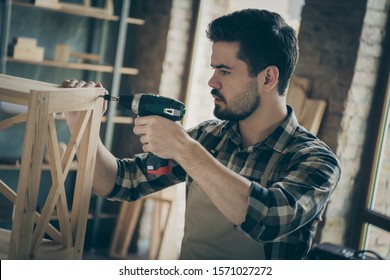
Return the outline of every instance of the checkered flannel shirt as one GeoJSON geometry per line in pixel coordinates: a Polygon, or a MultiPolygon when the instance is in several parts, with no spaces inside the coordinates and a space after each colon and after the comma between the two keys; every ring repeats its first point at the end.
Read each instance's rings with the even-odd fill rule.
{"type": "MultiPolygon", "coordinates": [[[[188,131],[189,135],[198,141],[211,153],[218,153],[216,156],[221,163],[252,182],[248,200],[246,217],[243,223],[235,226],[238,231],[264,244],[264,251],[267,259],[301,259],[308,253],[319,222],[329,198],[340,178],[340,166],[338,160],[327,145],[301,127],[298,123],[292,109],[288,105],[288,117],[263,141],[246,149],[242,147],[238,126],[236,122],[214,120],[204,122],[188,131]],[[269,160],[274,153],[280,153],[278,160],[274,165],[268,179],[266,186],[260,184],[262,176],[269,160]],[[221,148],[216,152],[215,148],[223,141],[221,148]],[[222,140],[225,133],[227,134],[226,140],[222,140]]],[[[186,172],[178,165],[174,163],[172,174],[160,176],[152,175],[146,173],[145,154],[139,154],[133,159],[118,159],[118,176],[112,192],[107,197],[108,199],[132,201],[180,182],[187,181],[187,190],[191,187],[192,179],[186,180],[186,172]]]]}

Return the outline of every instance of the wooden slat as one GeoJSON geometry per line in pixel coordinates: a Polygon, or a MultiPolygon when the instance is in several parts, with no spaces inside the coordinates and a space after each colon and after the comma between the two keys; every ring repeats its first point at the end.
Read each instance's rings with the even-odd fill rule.
{"type": "Polygon", "coordinates": [[[305,107],[302,113],[301,124],[304,127],[310,132],[315,135],[318,133],[325,111],[327,105],[326,101],[317,99],[307,99],[305,105],[305,107]]]}
{"type": "MultiPolygon", "coordinates": [[[[88,9],[80,8],[80,5],[75,5],[74,3],[72,7],[68,6],[73,4],[67,2],[65,6],[64,3],[60,3],[56,6],[38,7],[37,8],[59,12],[66,13],[83,16],[84,17],[89,17],[107,20],[114,21],[118,21],[120,16],[113,15],[103,9],[96,8],[92,9],[88,9]]],[[[135,18],[128,18],[129,23],[140,25],[142,25],[146,22],[144,20],[135,18]]],[[[14,5],[29,7],[33,7],[35,6],[31,3],[18,1],[14,1],[14,5]]]]}
{"type": "MultiPolygon", "coordinates": [[[[54,67],[71,69],[84,70],[94,71],[98,72],[113,73],[114,67],[110,65],[91,64],[87,63],[66,62],[60,61],[51,60],[35,61],[16,59],[7,56],[7,61],[10,62],[31,64],[47,66],[54,67]]],[[[138,69],[129,67],[120,67],[120,73],[128,75],[138,75],[139,71],[138,69]]]]}
{"type": "MultiPolygon", "coordinates": [[[[17,194],[8,186],[1,180],[0,181],[0,193],[2,193],[11,203],[15,204],[17,194]]],[[[61,235],[59,231],[53,226],[49,223],[47,230],[47,234],[54,240],[58,242],[62,241],[61,240],[61,235]]],[[[37,225],[40,219],[40,214],[36,211],[34,217],[34,221],[37,225]]]]}
{"type": "Polygon", "coordinates": [[[59,85],[41,82],[33,80],[0,74],[0,83],[1,87],[0,96],[0,101],[3,101],[27,106],[28,104],[31,92],[47,92],[52,94],[50,101],[51,102],[49,111],[50,113],[72,111],[78,111],[92,109],[94,102],[98,95],[104,94],[105,89],[87,88],[72,89],[66,88],[61,88],[59,85]]]}
{"type": "Polygon", "coordinates": [[[87,127],[86,128],[77,153],[79,168],[77,174],[75,190],[73,200],[71,222],[73,237],[74,235],[75,254],[74,258],[81,258],[82,256],[84,242],[89,208],[91,191],[93,180],[93,175],[95,167],[96,153],[98,141],[97,135],[99,135],[100,125],[100,120],[102,115],[103,103],[103,99],[99,98],[95,103],[94,109],[87,127]]]}
{"type": "Polygon", "coordinates": [[[141,211],[143,207],[144,203],[144,199],[133,202],[125,202],[121,203],[119,214],[117,218],[114,234],[111,243],[110,250],[109,254],[114,257],[126,258],[134,233],[135,229],[140,217],[141,211]]]}
{"type": "Polygon", "coordinates": [[[304,108],[308,93],[309,93],[312,87],[312,82],[308,79],[302,77],[294,76],[293,76],[290,82],[287,95],[287,103],[292,106],[297,117],[300,122],[302,114],[304,108]]]}
{"type": "Polygon", "coordinates": [[[35,210],[37,204],[37,200],[41,175],[41,169],[44,153],[44,145],[46,137],[48,120],[49,100],[49,95],[44,92],[32,94],[28,107],[28,114],[25,133],[21,167],[18,184],[18,194],[16,200],[15,214],[13,223],[9,256],[12,259],[26,259],[30,258],[30,251],[32,239],[33,226],[35,210]]]}
{"type": "Polygon", "coordinates": [[[1,89],[0,96],[7,95],[7,92],[14,93],[19,93],[25,98],[28,100],[31,89],[34,89],[38,91],[45,91],[54,89],[59,87],[59,85],[38,81],[19,77],[2,74],[0,74],[0,79],[1,89]]]}
{"type": "Polygon", "coordinates": [[[37,254],[39,248],[45,232],[53,213],[54,209],[57,203],[57,211],[59,214],[59,218],[61,231],[62,243],[65,247],[72,247],[72,239],[69,221],[69,217],[66,200],[65,187],[64,185],[66,174],[62,174],[61,159],[55,125],[54,117],[50,115],[48,124],[47,151],[51,167],[52,183],[49,193],[41,213],[41,219],[35,228],[32,243],[32,254],[33,256],[37,254]],[[67,208],[64,211],[63,208],[67,208]]]}
{"type": "Polygon", "coordinates": [[[301,77],[295,76],[291,79],[288,91],[287,98],[287,103],[292,106],[299,123],[310,132],[314,135],[317,135],[324,115],[327,104],[325,100],[316,99],[312,99],[308,97],[309,93],[312,89],[312,83],[309,79],[301,77]]]}
{"type": "Polygon", "coordinates": [[[155,205],[153,223],[153,227],[150,244],[149,255],[149,259],[158,259],[161,249],[162,244],[169,220],[171,212],[172,204],[172,200],[164,199],[160,193],[156,193],[149,197],[155,201],[155,205]],[[165,213],[165,217],[164,217],[163,213],[165,213]]]}
{"type": "Polygon", "coordinates": [[[0,130],[2,130],[13,126],[26,121],[27,119],[27,113],[23,113],[16,116],[5,119],[0,121],[0,130]]]}

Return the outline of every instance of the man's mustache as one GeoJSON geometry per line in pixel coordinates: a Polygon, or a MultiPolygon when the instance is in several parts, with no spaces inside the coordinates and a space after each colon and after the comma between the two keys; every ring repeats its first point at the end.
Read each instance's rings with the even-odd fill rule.
{"type": "Polygon", "coordinates": [[[212,89],[211,92],[211,94],[215,96],[220,99],[220,100],[225,101],[224,97],[223,96],[218,89],[212,89]]]}

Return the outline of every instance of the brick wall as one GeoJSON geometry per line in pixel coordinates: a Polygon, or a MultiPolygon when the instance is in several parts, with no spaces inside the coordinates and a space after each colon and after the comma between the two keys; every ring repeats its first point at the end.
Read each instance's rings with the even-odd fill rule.
{"type": "Polygon", "coordinates": [[[325,1],[307,0],[302,12],[301,28],[299,36],[301,57],[295,73],[310,78],[315,82],[311,96],[328,100],[328,108],[319,135],[335,152],[341,161],[342,169],[342,176],[338,187],[333,195],[326,213],[326,222],[321,235],[321,241],[329,241],[341,244],[349,245],[349,231],[354,220],[358,198],[358,193],[361,188],[361,174],[360,170],[369,117],[380,58],[382,51],[383,32],[387,18],[388,0],[375,0],[339,1],[335,0],[325,1]]]}
{"type": "MultiPolygon", "coordinates": [[[[159,87],[159,91],[161,95],[177,99],[184,101],[185,97],[186,81],[188,79],[186,70],[189,66],[189,58],[191,54],[192,35],[193,22],[196,15],[193,10],[194,6],[193,0],[172,0],[171,18],[167,38],[167,45],[162,67],[161,83],[159,87]]],[[[158,257],[160,259],[176,259],[179,254],[184,225],[185,192],[185,188],[184,184],[180,184],[174,187],[166,189],[160,194],[162,198],[172,200],[172,208],[164,238],[162,241],[161,250],[158,257]]],[[[162,213],[162,219],[164,219],[164,213],[162,213]]]]}

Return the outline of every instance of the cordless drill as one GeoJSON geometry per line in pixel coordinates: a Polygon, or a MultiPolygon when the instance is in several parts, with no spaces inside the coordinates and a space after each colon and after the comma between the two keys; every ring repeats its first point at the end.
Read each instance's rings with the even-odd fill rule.
{"type": "MultiPolygon", "coordinates": [[[[114,97],[110,95],[101,96],[106,100],[113,101],[118,101],[120,105],[131,109],[131,111],[141,117],[145,116],[156,115],[169,119],[173,121],[178,121],[182,119],[185,113],[185,107],[183,103],[177,100],[149,93],[140,93],[136,94],[131,94],[121,95],[118,97],[114,97]]],[[[159,175],[172,173],[172,163],[171,159],[163,159],[158,157],[151,153],[149,153],[146,158],[147,172],[150,174],[157,174],[159,175]]]]}

